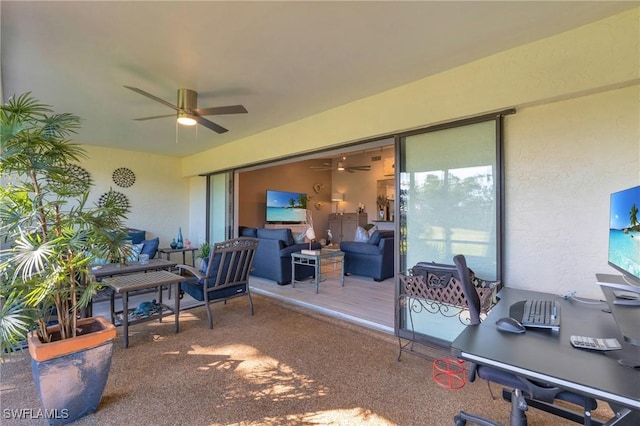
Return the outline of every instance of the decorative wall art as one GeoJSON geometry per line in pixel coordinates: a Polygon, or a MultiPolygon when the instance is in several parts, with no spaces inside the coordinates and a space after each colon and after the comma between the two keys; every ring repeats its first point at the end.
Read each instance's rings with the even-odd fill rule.
{"type": "Polygon", "coordinates": [[[133,171],[128,168],[124,167],[120,167],[115,170],[112,175],[112,178],[115,184],[121,187],[126,188],[132,186],[135,182],[135,175],[133,171]]]}
{"type": "Polygon", "coordinates": [[[48,180],[48,184],[54,185],[60,189],[60,188],[64,187],[66,190],[79,193],[86,192],[91,184],[91,174],[81,166],[74,164],[69,164],[64,167],[64,173],[61,173],[59,177],[56,181],[48,180]]]}
{"type": "Polygon", "coordinates": [[[121,207],[129,209],[130,207],[130,203],[126,195],[120,192],[111,190],[100,196],[98,203],[99,207],[104,207],[108,202],[112,202],[121,207]]]}

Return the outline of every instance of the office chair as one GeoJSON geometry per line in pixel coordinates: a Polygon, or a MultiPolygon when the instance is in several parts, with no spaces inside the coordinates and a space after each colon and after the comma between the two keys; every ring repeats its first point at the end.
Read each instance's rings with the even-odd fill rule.
{"type": "MultiPolygon", "coordinates": [[[[535,382],[520,376],[488,366],[471,363],[468,374],[468,381],[473,382],[477,376],[489,382],[493,382],[511,389],[510,397],[512,405],[510,420],[510,426],[527,426],[526,412],[529,405],[584,425],[602,424],[591,418],[591,411],[597,407],[596,399],[587,397],[541,383],[535,382]],[[566,401],[583,407],[583,415],[573,411],[553,404],[554,399],[566,401]]],[[[470,318],[470,326],[476,326],[480,324],[480,299],[471,280],[465,257],[457,254],[453,259],[462,285],[462,289],[468,306],[470,318]]],[[[494,426],[498,424],[488,419],[461,411],[454,419],[457,426],[464,426],[468,421],[483,426],[494,426]]],[[[507,400],[510,393],[503,392],[507,400]]]]}

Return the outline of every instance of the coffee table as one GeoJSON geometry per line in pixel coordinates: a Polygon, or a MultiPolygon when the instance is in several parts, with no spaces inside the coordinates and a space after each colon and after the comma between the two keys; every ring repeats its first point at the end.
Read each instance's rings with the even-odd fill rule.
{"type": "Polygon", "coordinates": [[[110,301],[111,315],[111,320],[114,325],[116,324],[116,318],[121,314],[121,321],[123,328],[124,347],[128,349],[128,328],[129,324],[135,324],[152,320],[157,318],[161,322],[163,317],[169,315],[174,314],[175,320],[175,332],[179,333],[179,314],[180,308],[179,285],[175,285],[175,294],[174,309],[162,303],[162,286],[176,284],[185,280],[185,277],[173,273],[165,270],[159,270],[143,273],[139,273],[128,275],[120,275],[103,279],[103,284],[110,286],[113,290],[110,301]],[[128,308],[128,292],[136,290],[148,289],[150,288],[158,288],[158,302],[160,309],[158,313],[134,320],[129,322],[129,312],[134,310],[128,308]],[[122,311],[115,311],[115,293],[122,293],[122,299],[123,307],[122,311]]]}
{"type": "Polygon", "coordinates": [[[333,265],[334,269],[338,263],[341,267],[341,284],[344,288],[344,252],[337,250],[321,250],[319,254],[304,254],[300,252],[292,253],[292,287],[296,288],[294,283],[302,281],[296,281],[295,276],[295,265],[304,265],[314,267],[315,276],[314,280],[317,294],[319,291],[319,283],[321,280],[321,266],[333,265]]]}

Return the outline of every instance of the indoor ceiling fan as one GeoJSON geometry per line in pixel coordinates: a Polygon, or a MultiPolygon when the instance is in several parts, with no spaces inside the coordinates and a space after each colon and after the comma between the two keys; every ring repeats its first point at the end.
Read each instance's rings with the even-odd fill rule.
{"type": "Polygon", "coordinates": [[[197,108],[197,92],[189,89],[180,88],[177,92],[177,104],[175,105],[153,95],[138,88],[127,86],[124,87],[158,102],[176,111],[176,113],[172,114],[138,118],[133,120],[140,121],[168,117],[177,115],[177,123],[185,125],[192,126],[198,123],[218,133],[223,133],[229,131],[227,129],[203,117],[203,116],[229,114],[247,113],[246,107],[239,105],[235,105],[205,108],[197,108]]]}
{"type": "Polygon", "coordinates": [[[330,162],[324,162],[322,166],[311,166],[311,168],[317,171],[326,171],[333,170],[342,171],[346,171],[349,173],[353,173],[357,171],[370,171],[371,165],[351,166],[346,165],[346,157],[342,157],[342,160],[338,160],[335,166],[330,162]]]}

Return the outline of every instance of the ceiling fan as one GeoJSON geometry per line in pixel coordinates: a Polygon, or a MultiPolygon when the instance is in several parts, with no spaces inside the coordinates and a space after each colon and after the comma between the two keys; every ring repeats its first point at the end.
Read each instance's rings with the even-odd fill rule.
{"type": "Polygon", "coordinates": [[[344,157],[343,159],[338,161],[335,167],[331,162],[326,162],[321,166],[311,166],[311,168],[317,171],[328,171],[330,170],[345,171],[349,173],[353,173],[357,171],[370,171],[371,167],[370,165],[352,166],[347,166],[344,157]]]}
{"type": "MultiPolygon", "coordinates": [[[[223,133],[229,130],[203,117],[210,115],[233,114],[246,113],[248,112],[244,106],[238,105],[204,108],[197,108],[197,92],[189,89],[180,88],[177,92],[177,105],[172,104],[138,88],[127,86],[124,87],[158,102],[176,111],[178,123],[191,126],[198,123],[218,133],[223,133]]],[[[133,120],[140,121],[174,116],[174,114],[166,115],[138,118],[133,120]]]]}

